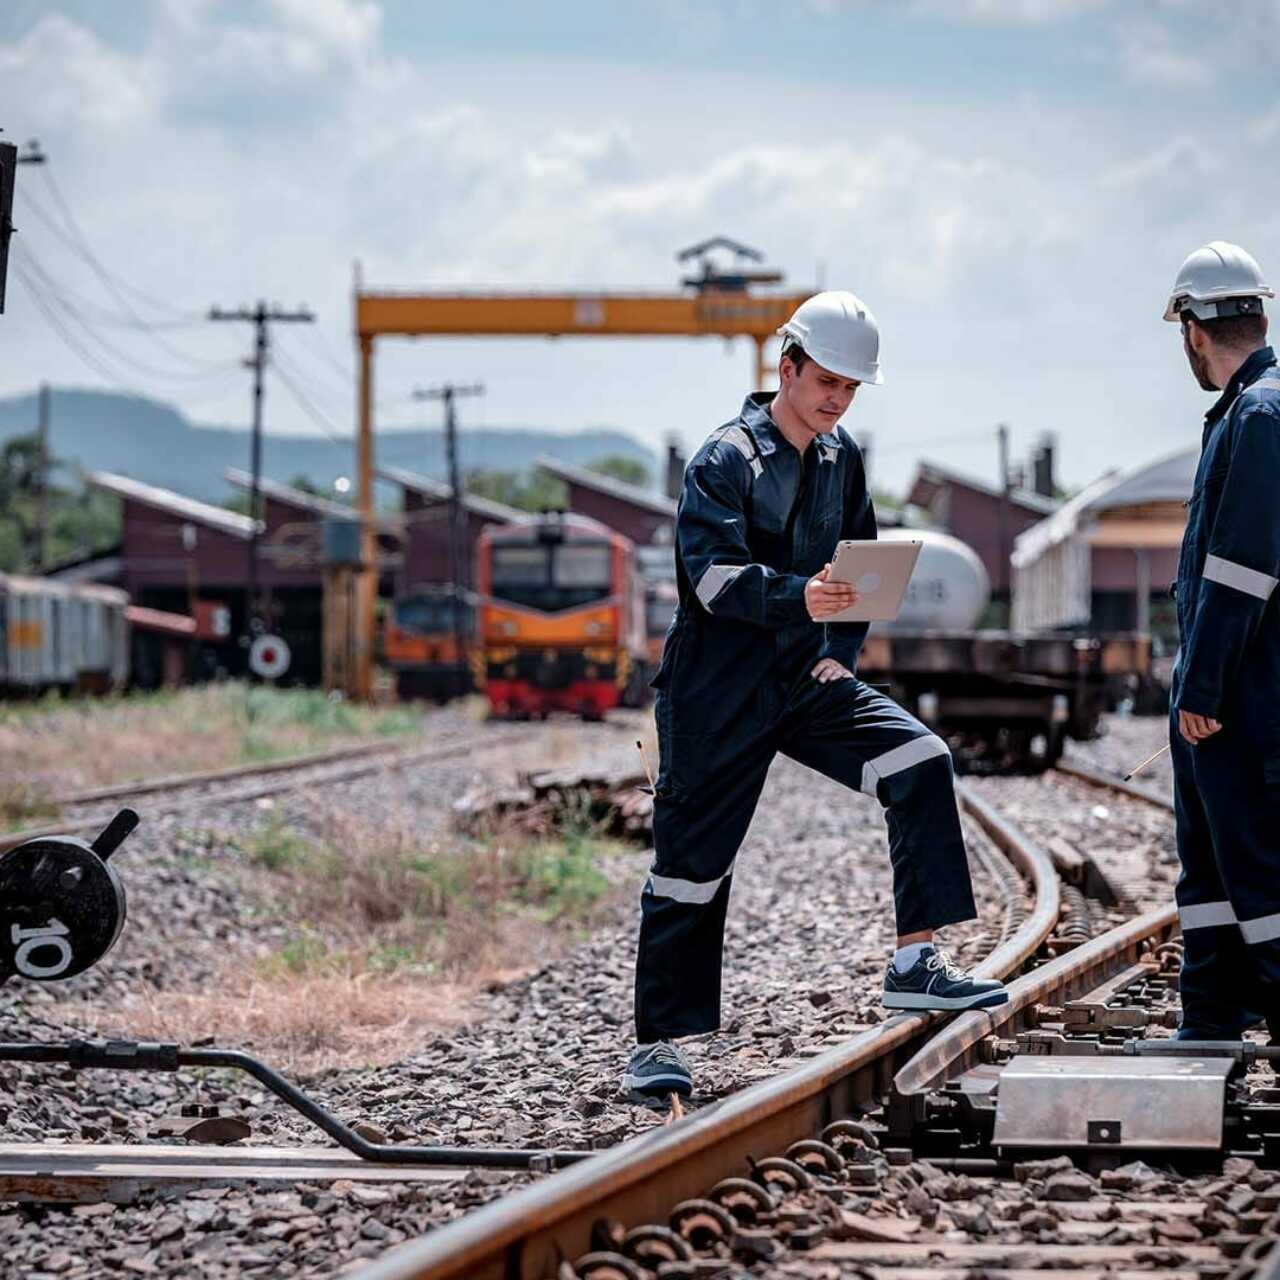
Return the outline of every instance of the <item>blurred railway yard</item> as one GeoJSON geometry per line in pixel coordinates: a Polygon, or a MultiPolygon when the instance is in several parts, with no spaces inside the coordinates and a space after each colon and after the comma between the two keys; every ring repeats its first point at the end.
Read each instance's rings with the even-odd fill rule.
{"type": "Polygon", "coordinates": [[[1039,1280],[1280,1280],[1280,896],[1275,895],[1280,537],[1269,474],[1280,390],[1265,324],[1274,288],[1280,100],[1265,56],[1280,46],[1280,0],[1244,0],[1224,14],[1177,0],[842,0],[448,6],[379,0],[9,1],[0,4],[0,1280],[1039,1280]]]}

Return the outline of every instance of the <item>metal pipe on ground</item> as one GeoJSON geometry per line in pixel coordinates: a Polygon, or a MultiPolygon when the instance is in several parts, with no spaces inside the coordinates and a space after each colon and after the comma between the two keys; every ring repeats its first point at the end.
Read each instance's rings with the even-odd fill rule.
{"type": "Polygon", "coordinates": [[[67,1064],[76,1069],[93,1069],[176,1072],[184,1068],[205,1067],[231,1069],[245,1072],[349,1151],[369,1162],[393,1164],[418,1164],[445,1167],[529,1170],[550,1170],[581,1162],[596,1153],[588,1151],[527,1150],[498,1148],[436,1147],[371,1143],[272,1068],[242,1051],[219,1049],[184,1049],[176,1044],[117,1041],[72,1041],[59,1043],[0,1043],[0,1061],[67,1064]]]}

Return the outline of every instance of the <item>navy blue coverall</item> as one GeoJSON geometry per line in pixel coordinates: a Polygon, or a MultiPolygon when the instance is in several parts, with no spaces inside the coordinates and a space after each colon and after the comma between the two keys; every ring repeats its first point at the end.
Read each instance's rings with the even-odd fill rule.
{"type": "MultiPolygon", "coordinates": [[[[973,918],[975,909],[953,787],[951,758],[946,744],[901,707],[855,678],[820,684],[809,674],[820,659],[831,656],[853,672],[867,624],[817,624],[807,614],[805,583],[831,560],[838,540],[876,538],[876,524],[859,449],[841,429],[815,439],[802,455],[778,430],[768,412],[771,393],[748,396],[739,418],[713,432],[687,466],[676,522],[679,599],[654,685],[660,756],[654,811],[655,860],[644,888],[636,981],[636,1033],[640,1044],[710,1031],[719,1027],[723,932],[735,857],[750,823],[771,762],[778,751],[848,786],[876,796],[886,810],[899,935],[973,918]]],[[[850,903],[850,938],[858,931],[857,903],[850,903]]]]}
{"type": "Polygon", "coordinates": [[[1184,1027],[1214,1037],[1238,1036],[1245,1007],[1273,1017],[1280,1013],[1280,617],[1275,590],[1280,573],[1280,376],[1271,347],[1262,348],[1244,362],[1207,416],[1179,564],[1176,595],[1181,644],[1173,675],[1171,733],[1181,874],[1176,893],[1184,939],[1181,991],[1184,1027]],[[1178,732],[1178,710],[1218,719],[1223,728],[1192,747],[1178,732]]]}

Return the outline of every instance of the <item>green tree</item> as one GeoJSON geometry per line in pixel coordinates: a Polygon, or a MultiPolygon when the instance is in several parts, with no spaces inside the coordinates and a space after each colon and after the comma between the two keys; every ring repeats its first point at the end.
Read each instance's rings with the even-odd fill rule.
{"type": "Polygon", "coordinates": [[[564,509],[567,505],[567,489],[562,481],[537,469],[530,472],[498,471],[478,469],[468,471],[464,477],[463,486],[467,492],[523,510],[533,512],[549,509],[564,509]]]}
{"type": "MultiPolygon", "coordinates": [[[[39,568],[40,445],[36,433],[11,438],[0,449],[0,571],[33,571],[39,568]]],[[[119,504],[111,496],[89,487],[78,473],[72,487],[57,478],[66,468],[56,458],[50,458],[47,500],[48,530],[45,558],[50,565],[74,557],[85,556],[118,543],[120,536],[119,504]]]]}
{"type": "Polygon", "coordinates": [[[587,469],[637,487],[648,488],[652,482],[649,469],[644,463],[624,455],[608,455],[587,464],[587,469]]]}

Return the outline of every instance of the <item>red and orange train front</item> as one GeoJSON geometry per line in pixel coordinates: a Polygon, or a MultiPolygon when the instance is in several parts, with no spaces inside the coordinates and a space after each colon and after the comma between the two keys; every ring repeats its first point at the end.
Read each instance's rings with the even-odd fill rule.
{"type": "Polygon", "coordinates": [[[551,513],[506,526],[488,528],[480,537],[477,554],[477,583],[480,595],[478,641],[473,661],[477,685],[483,685],[494,715],[520,717],[566,710],[594,720],[615,706],[638,703],[644,688],[645,649],[643,594],[631,541],[605,526],[579,515],[551,513]]]}

